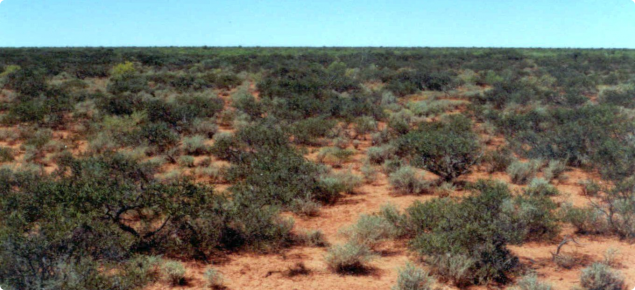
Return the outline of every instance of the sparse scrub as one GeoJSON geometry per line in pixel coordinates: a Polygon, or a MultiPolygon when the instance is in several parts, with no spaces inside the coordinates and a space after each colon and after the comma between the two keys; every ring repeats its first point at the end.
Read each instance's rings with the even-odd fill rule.
{"type": "Polygon", "coordinates": [[[304,245],[316,247],[325,247],[329,245],[327,241],[325,236],[321,230],[310,230],[304,232],[300,234],[300,238],[304,245]]]}
{"type": "Polygon", "coordinates": [[[399,269],[399,274],[397,282],[397,285],[393,286],[391,290],[432,290],[436,280],[432,277],[425,271],[408,262],[403,268],[399,269]]]}
{"type": "Polygon", "coordinates": [[[477,136],[472,130],[472,122],[466,117],[459,115],[453,115],[443,122],[424,123],[419,126],[418,130],[408,133],[397,140],[397,155],[403,157],[411,158],[411,165],[424,168],[438,175],[445,181],[450,181],[470,171],[472,166],[478,163],[481,157],[481,147],[477,140],[477,136]]]}
{"type": "Polygon", "coordinates": [[[185,276],[186,270],[184,266],[181,262],[175,261],[166,261],[161,267],[162,272],[168,281],[174,286],[180,286],[186,284],[185,276]]]}
{"type": "Polygon", "coordinates": [[[13,149],[12,149],[8,147],[0,147],[0,162],[10,162],[14,160],[14,154],[13,149]]]}
{"type": "Polygon", "coordinates": [[[524,192],[528,195],[535,196],[554,196],[559,194],[559,193],[555,186],[548,183],[548,181],[542,178],[533,178],[524,192]]]}
{"type": "Polygon", "coordinates": [[[378,170],[374,167],[367,161],[366,160],[360,169],[361,173],[362,173],[364,182],[368,184],[372,184],[375,180],[378,173],[378,170]]]}
{"type": "Polygon", "coordinates": [[[531,275],[529,275],[521,278],[512,289],[515,290],[551,290],[552,286],[548,283],[542,282],[537,278],[535,274],[531,275]]]}
{"type": "Polygon", "coordinates": [[[390,159],[394,157],[396,150],[393,145],[382,145],[384,146],[376,147],[371,147],[367,149],[368,160],[373,164],[381,164],[390,159]]]}
{"type": "Polygon", "coordinates": [[[529,181],[536,175],[537,169],[535,163],[531,162],[527,162],[515,161],[508,166],[506,171],[511,177],[513,183],[518,184],[525,184],[529,181]]]}
{"type": "Polygon", "coordinates": [[[500,148],[494,151],[489,151],[485,154],[483,159],[486,164],[487,162],[487,170],[489,173],[498,172],[503,172],[513,163],[518,160],[516,158],[508,148],[504,147],[505,148],[500,148]]]}
{"type": "Polygon", "coordinates": [[[393,226],[385,219],[381,216],[375,215],[361,215],[355,224],[341,231],[346,237],[347,235],[349,241],[358,244],[365,245],[372,249],[375,246],[382,241],[396,236],[393,226]]]}
{"type": "Polygon", "coordinates": [[[551,180],[560,178],[565,171],[566,169],[566,165],[564,162],[557,160],[553,160],[549,161],[548,165],[544,170],[544,177],[547,181],[551,181],[551,180]]]}
{"type": "Polygon", "coordinates": [[[389,179],[390,184],[396,189],[398,193],[403,194],[421,194],[426,192],[430,190],[431,186],[430,182],[425,180],[423,175],[417,172],[414,168],[407,166],[403,166],[394,172],[390,174],[389,179]]]}
{"type": "Polygon", "coordinates": [[[374,257],[369,247],[365,245],[349,242],[342,245],[336,245],[329,248],[327,253],[325,256],[326,263],[331,270],[337,273],[344,274],[364,274],[368,269],[368,264],[374,257]]]}
{"type": "Polygon", "coordinates": [[[206,282],[206,287],[210,288],[211,289],[221,289],[223,288],[224,278],[222,274],[217,270],[212,268],[208,268],[205,272],[204,275],[206,282]]]}
{"type": "Polygon", "coordinates": [[[201,155],[209,154],[211,151],[210,146],[206,145],[205,142],[206,138],[201,135],[198,135],[190,137],[185,137],[183,140],[183,151],[187,154],[196,156],[201,155]]]}
{"type": "Polygon", "coordinates": [[[591,290],[625,290],[626,286],[624,280],[620,274],[606,265],[599,263],[594,263],[594,264],[582,270],[582,273],[580,277],[580,282],[584,289],[591,290]]]}

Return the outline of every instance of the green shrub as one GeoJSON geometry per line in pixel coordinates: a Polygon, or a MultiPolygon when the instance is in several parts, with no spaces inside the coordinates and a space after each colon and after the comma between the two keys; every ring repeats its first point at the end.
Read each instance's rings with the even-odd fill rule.
{"type": "Polygon", "coordinates": [[[563,209],[564,215],[563,219],[573,225],[577,233],[584,234],[605,234],[611,231],[610,226],[604,214],[595,208],[583,208],[565,207],[563,209]]]}
{"type": "Polygon", "coordinates": [[[599,103],[621,106],[628,108],[635,108],[635,102],[632,97],[635,93],[635,89],[631,87],[626,89],[611,89],[603,90],[600,94],[599,99],[599,103]]]}
{"type": "Polygon", "coordinates": [[[582,181],[581,184],[583,187],[583,192],[585,195],[593,197],[598,195],[602,189],[601,185],[594,181],[594,180],[588,179],[590,180],[582,181]]]}
{"type": "Polygon", "coordinates": [[[381,164],[385,162],[386,160],[390,159],[395,156],[394,155],[396,151],[396,147],[389,145],[383,145],[385,146],[377,147],[371,147],[367,149],[368,160],[373,164],[381,164]]]}
{"type": "Polygon", "coordinates": [[[194,172],[197,177],[205,177],[209,178],[214,182],[218,182],[218,183],[227,181],[225,177],[227,173],[227,166],[220,166],[213,164],[210,165],[205,167],[200,167],[196,168],[194,172]]]}
{"type": "Polygon", "coordinates": [[[314,145],[317,144],[317,138],[325,137],[333,128],[337,122],[334,120],[328,120],[322,117],[315,117],[302,120],[298,121],[293,124],[290,129],[291,133],[294,137],[294,142],[298,144],[314,145]]]}
{"type": "Polygon", "coordinates": [[[0,147],[0,162],[10,162],[14,160],[14,156],[13,149],[12,149],[8,147],[0,147]]]}
{"type": "Polygon", "coordinates": [[[193,168],[195,165],[195,160],[193,156],[186,155],[182,155],[178,160],[178,164],[183,167],[188,167],[193,168]]]}
{"type": "Polygon", "coordinates": [[[341,167],[344,163],[349,162],[351,158],[357,152],[353,149],[343,149],[336,147],[325,147],[321,148],[317,156],[318,162],[326,162],[333,163],[334,166],[341,167]]]}
{"type": "Polygon", "coordinates": [[[328,246],[328,243],[325,236],[321,230],[310,230],[305,232],[300,235],[300,238],[304,245],[315,247],[324,247],[328,246]]]}
{"type": "Polygon", "coordinates": [[[402,160],[397,158],[392,158],[394,159],[389,159],[384,162],[382,166],[383,172],[388,175],[389,175],[395,172],[401,168],[405,166],[407,166],[402,160]]]}
{"type": "Polygon", "coordinates": [[[525,194],[533,196],[554,196],[559,194],[559,193],[555,186],[551,185],[548,181],[542,178],[533,178],[525,190],[525,194]]]}
{"type": "Polygon", "coordinates": [[[197,135],[190,137],[185,137],[182,142],[183,147],[183,151],[187,154],[195,156],[209,154],[211,150],[209,146],[205,144],[206,138],[201,135],[197,135]]]}
{"type": "Polygon", "coordinates": [[[372,215],[364,215],[359,216],[357,223],[341,231],[344,235],[348,237],[349,242],[368,246],[368,247],[372,248],[383,240],[389,239],[395,236],[394,227],[386,220],[382,216],[372,215]]]}
{"type": "Polygon", "coordinates": [[[398,193],[403,194],[421,194],[430,190],[431,186],[430,182],[425,180],[422,174],[417,173],[415,169],[408,166],[404,166],[389,175],[389,182],[398,193]]]}
{"type": "Polygon", "coordinates": [[[231,160],[235,158],[239,155],[240,145],[238,141],[234,137],[231,133],[226,132],[222,132],[214,135],[214,142],[210,150],[213,155],[220,159],[225,160],[231,160]]]}
{"type": "Polygon", "coordinates": [[[397,237],[402,237],[406,236],[409,232],[407,216],[400,213],[396,207],[392,204],[387,204],[381,206],[379,214],[392,228],[390,231],[397,237]]]}
{"type": "Polygon", "coordinates": [[[160,152],[164,152],[176,146],[180,140],[179,135],[174,132],[166,123],[149,123],[142,126],[137,132],[133,133],[133,136],[138,136],[139,139],[144,140],[151,146],[155,146],[160,152]]]}
{"type": "Polygon", "coordinates": [[[510,176],[513,183],[518,184],[525,184],[532,179],[535,175],[537,171],[536,164],[533,162],[525,162],[517,161],[512,163],[508,166],[506,171],[510,176]]]}
{"type": "Polygon", "coordinates": [[[520,244],[532,240],[549,240],[556,237],[559,232],[558,219],[555,215],[554,212],[557,207],[555,203],[547,197],[538,195],[529,197],[521,196],[505,200],[501,206],[501,211],[499,217],[500,228],[506,229],[507,240],[511,243],[520,244]]]}
{"type": "Polygon", "coordinates": [[[378,173],[378,170],[374,167],[367,161],[366,162],[365,161],[360,169],[361,173],[362,173],[364,182],[370,184],[374,182],[378,173]]]}
{"type": "Polygon", "coordinates": [[[529,275],[521,278],[512,289],[515,290],[551,290],[552,288],[553,287],[549,284],[544,282],[539,281],[535,274],[533,275],[529,275]]]}
{"type": "Polygon", "coordinates": [[[448,196],[456,190],[456,186],[454,186],[454,184],[447,182],[445,182],[443,183],[435,189],[435,192],[441,197],[446,197],[448,196]]]}
{"type": "Polygon", "coordinates": [[[594,263],[594,264],[582,270],[580,278],[581,285],[586,289],[591,290],[625,290],[626,286],[624,280],[621,275],[617,272],[613,270],[608,266],[600,263],[594,263]]]}
{"type": "Polygon", "coordinates": [[[430,290],[434,289],[433,286],[436,282],[434,278],[430,276],[427,272],[417,267],[410,263],[406,263],[406,264],[403,268],[399,269],[399,274],[397,282],[397,285],[393,286],[391,290],[430,290]]]}
{"type": "Polygon", "coordinates": [[[483,156],[483,161],[487,163],[487,170],[489,173],[498,172],[503,172],[513,163],[518,160],[513,154],[511,150],[506,147],[500,148],[494,151],[489,151],[483,156]]]}
{"type": "Polygon", "coordinates": [[[438,275],[447,279],[458,287],[464,287],[473,284],[477,275],[474,268],[478,261],[468,256],[468,255],[461,254],[455,255],[447,254],[445,255],[438,255],[432,256],[429,260],[434,272],[438,275]]]}
{"type": "Polygon", "coordinates": [[[313,200],[309,197],[302,198],[297,198],[293,200],[289,206],[289,210],[299,215],[306,216],[317,216],[321,208],[321,204],[313,200]]]}
{"type": "Polygon", "coordinates": [[[208,121],[196,118],[193,122],[191,128],[191,133],[206,136],[207,138],[211,138],[215,135],[218,130],[218,126],[212,121],[208,121]]]}
{"type": "Polygon", "coordinates": [[[355,119],[354,124],[355,122],[355,128],[356,138],[360,138],[358,137],[362,135],[365,140],[365,135],[376,130],[378,125],[375,119],[369,116],[362,116],[364,117],[359,117],[355,119]]]}
{"type": "Polygon", "coordinates": [[[337,273],[344,274],[364,274],[368,269],[368,264],[374,257],[369,247],[365,245],[350,242],[345,244],[333,246],[328,249],[325,259],[329,269],[337,273]]]}
{"type": "Polygon", "coordinates": [[[388,122],[388,128],[389,128],[398,135],[402,135],[408,133],[411,129],[411,124],[414,120],[414,114],[410,110],[404,109],[400,111],[391,115],[388,122]]]}
{"type": "Polygon", "coordinates": [[[506,184],[491,182],[480,181],[471,187],[476,193],[459,202],[455,202],[448,199],[438,199],[424,203],[417,202],[407,209],[408,220],[405,225],[414,237],[410,244],[413,249],[426,256],[440,258],[440,270],[445,269],[443,273],[452,273],[447,269],[453,269],[449,265],[456,264],[453,259],[459,259],[468,263],[460,267],[466,273],[458,284],[479,284],[488,281],[495,281],[503,283],[509,280],[508,275],[518,267],[518,259],[506,247],[512,237],[508,227],[503,224],[510,218],[503,214],[503,204],[512,197],[506,184]]]}
{"type": "Polygon", "coordinates": [[[362,178],[359,176],[352,173],[350,169],[349,170],[332,174],[330,176],[338,180],[341,185],[341,191],[350,194],[355,194],[355,188],[359,187],[362,183],[362,178]]]}
{"type": "Polygon", "coordinates": [[[223,276],[220,272],[215,269],[211,268],[209,268],[204,272],[204,276],[206,281],[206,286],[207,288],[216,289],[221,289],[223,288],[224,280],[223,276]]]}
{"type": "Polygon", "coordinates": [[[444,181],[450,181],[467,172],[471,169],[472,165],[476,164],[480,160],[481,151],[476,134],[472,132],[472,125],[470,120],[462,116],[452,116],[447,123],[441,122],[429,123],[421,125],[417,131],[406,134],[397,140],[397,155],[410,158],[413,165],[425,168],[430,171],[440,176],[444,181]]]}
{"type": "Polygon", "coordinates": [[[178,286],[186,284],[185,276],[186,270],[184,266],[181,262],[175,261],[167,261],[162,265],[161,269],[167,280],[174,286],[178,286]]]}
{"type": "Polygon", "coordinates": [[[548,181],[555,179],[557,179],[562,176],[566,169],[566,165],[564,162],[557,160],[553,160],[549,161],[548,165],[544,170],[544,178],[548,181]]]}

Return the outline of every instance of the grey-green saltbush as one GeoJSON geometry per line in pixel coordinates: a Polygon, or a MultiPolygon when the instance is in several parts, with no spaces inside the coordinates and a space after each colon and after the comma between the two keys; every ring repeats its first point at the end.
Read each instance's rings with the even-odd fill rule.
{"type": "Polygon", "coordinates": [[[403,166],[389,176],[389,182],[399,193],[404,194],[420,194],[430,189],[431,186],[429,182],[424,179],[422,174],[418,174],[416,170],[412,167],[408,166],[403,166]]]}
{"type": "Polygon", "coordinates": [[[342,274],[353,274],[364,273],[368,268],[368,264],[374,257],[369,247],[365,245],[351,242],[346,243],[346,244],[334,246],[328,249],[325,259],[328,266],[332,271],[342,274]]]}
{"type": "Polygon", "coordinates": [[[371,248],[381,241],[394,237],[396,235],[395,228],[385,219],[382,216],[362,214],[358,219],[357,223],[343,230],[342,233],[348,237],[350,241],[359,244],[365,245],[371,248]]]}
{"type": "Polygon", "coordinates": [[[549,284],[538,280],[535,274],[533,274],[524,277],[520,279],[512,289],[513,290],[551,290],[552,288],[553,287],[549,284]]]}
{"type": "Polygon", "coordinates": [[[529,184],[526,190],[525,189],[526,194],[534,196],[554,196],[558,194],[558,191],[555,186],[551,185],[548,181],[542,178],[533,178],[529,184]]]}
{"type": "Polygon", "coordinates": [[[175,261],[167,261],[162,265],[161,269],[163,273],[170,283],[175,286],[185,284],[185,275],[186,271],[184,266],[181,262],[175,261]]]}
{"type": "Polygon", "coordinates": [[[399,274],[397,282],[397,285],[393,286],[391,290],[431,290],[436,282],[434,278],[430,276],[427,272],[419,268],[408,262],[404,267],[399,270],[399,274]]]}
{"type": "Polygon", "coordinates": [[[514,184],[525,184],[535,176],[537,170],[535,162],[525,162],[517,161],[510,164],[507,169],[507,172],[510,176],[514,184]]]}
{"type": "Polygon", "coordinates": [[[582,270],[580,278],[581,285],[588,290],[625,290],[625,283],[623,277],[619,273],[612,269],[608,266],[604,264],[599,263],[595,263],[590,266],[582,270]]]}

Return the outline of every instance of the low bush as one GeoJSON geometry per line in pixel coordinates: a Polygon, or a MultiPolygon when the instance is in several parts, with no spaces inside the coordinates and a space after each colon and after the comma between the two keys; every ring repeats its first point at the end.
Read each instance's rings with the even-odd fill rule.
{"type": "Polygon", "coordinates": [[[563,208],[563,220],[572,224],[576,230],[577,233],[582,234],[605,234],[611,231],[610,226],[603,212],[591,207],[585,208],[577,208],[569,206],[563,208]]]}
{"type": "Polygon", "coordinates": [[[489,151],[484,155],[483,160],[487,165],[487,170],[489,173],[498,172],[504,172],[511,164],[518,160],[513,154],[511,150],[506,147],[498,149],[494,151],[489,151]]]}
{"type": "Polygon", "coordinates": [[[187,167],[191,168],[195,167],[195,160],[193,156],[185,155],[181,156],[180,156],[178,160],[178,164],[183,167],[187,167]]]}
{"type": "Polygon", "coordinates": [[[183,150],[186,154],[196,156],[209,154],[211,151],[211,147],[205,144],[206,138],[201,135],[198,135],[190,137],[185,137],[182,142],[183,150]]]}
{"type": "Polygon", "coordinates": [[[600,263],[595,263],[590,266],[582,270],[582,273],[580,277],[580,282],[584,289],[591,290],[625,290],[626,286],[623,277],[619,273],[612,269],[608,266],[600,263]]]}
{"type": "Polygon", "coordinates": [[[224,279],[223,275],[217,270],[212,268],[208,268],[204,273],[205,280],[206,284],[206,287],[212,289],[223,289],[224,279]]]}
{"type": "Polygon", "coordinates": [[[552,288],[553,287],[549,284],[544,282],[539,281],[537,277],[534,275],[530,275],[523,277],[518,281],[514,287],[511,288],[514,290],[551,290],[552,288]]]}
{"type": "Polygon", "coordinates": [[[162,272],[168,281],[174,286],[180,286],[186,284],[185,275],[186,271],[184,266],[181,262],[175,261],[166,261],[161,267],[162,272]]]}
{"type": "Polygon", "coordinates": [[[147,144],[152,146],[156,146],[159,152],[164,152],[169,150],[176,146],[179,143],[180,139],[179,135],[172,130],[166,123],[149,123],[144,125],[137,131],[131,135],[140,138],[138,139],[145,140],[147,144]]]}
{"type": "MultiPolygon", "coordinates": [[[[454,282],[458,285],[480,284],[488,281],[507,282],[509,273],[515,271],[518,265],[518,259],[505,246],[512,241],[516,227],[505,225],[509,219],[508,212],[516,212],[505,209],[505,203],[513,197],[506,184],[492,182],[480,181],[469,188],[476,193],[458,202],[445,198],[422,203],[417,202],[407,209],[407,219],[405,226],[410,234],[414,236],[410,243],[411,247],[423,255],[434,258],[435,268],[444,275],[451,275],[447,278],[458,276],[462,277],[454,282]],[[451,239],[453,243],[446,243],[451,239]]],[[[525,217],[513,216],[515,220],[521,220],[525,217]]]]}
{"type": "Polygon", "coordinates": [[[533,178],[525,190],[525,194],[532,196],[554,196],[559,194],[559,193],[556,187],[552,185],[546,180],[542,178],[533,178]]]}
{"type": "Polygon", "coordinates": [[[333,164],[333,166],[341,167],[345,163],[349,162],[353,155],[357,152],[353,149],[343,149],[336,147],[325,147],[321,148],[317,156],[318,162],[324,162],[333,164]]]}
{"type": "Polygon", "coordinates": [[[303,244],[308,246],[317,247],[325,247],[329,244],[325,236],[321,230],[309,230],[299,235],[299,237],[303,244]]]}
{"type": "Polygon", "coordinates": [[[330,132],[337,122],[334,120],[328,120],[322,117],[315,117],[302,120],[298,121],[293,124],[290,129],[291,133],[294,137],[294,142],[298,144],[314,145],[317,144],[317,139],[324,137],[330,132]]]}
{"type": "Polygon", "coordinates": [[[372,117],[368,116],[362,116],[364,117],[359,117],[354,120],[356,138],[359,138],[361,136],[364,140],[366,139],[365,135],[372,132],[376,130],[378,125],[376,120],[372,117]]]}
{"type": "Polygon", "coordinates": [[[329,268],[333,271],[340,274],[363,274],[368,271],[368,264],[374,257],[369,247],[365,245],[349,242],[345,244],[333,246],[329,248],[325,257],[326,262],[329,268]]]}
{"type": "Polygon", "coordinates": [[[450,181],[469,171],[473,165],[479,161],[481,156],[481,147],[477,140],[476,134],[472,132],[472,124],[470,120],[463,116],[451,116],[447,122],[438,122],[422,124],[419,129],[403,136],[397,140],[397,155],[404,157],[409,158],[414,166],[422,167],[438,175],[445,181],[450,181]]]}
{"type": "Polygon", "coordinates": [[[216,133],[218,130],[218,126],[213,121],[209,121],[197,118],[193,122],[191,128],[191,133],[200,135],[205,136],[208,138],[212,138],[216,133]]]}
{"type": "Polygon", "coordinates": [[[304,216],[317,216],[321,208],[321,204],[315,201],[310,199],[310,197],[306,197],[304,198],[297,198],[293,200],[289,206],[289,210],[299,215],[304,216]]]}
{"type": "Polygon", "coordinates": [[[366,160],[360,169],[361,173],[362,173],[364,182],[368,184],[372,184],[375,180],[378,173],[378,170],[374,167],[367,161],[366,160]]]}
{"type": "Polygon", "coordinates": [[[382,145],[384,146],[376,147],[372,147],[368,148],[367,152],[368,160],[373,164],[381,164],[385,162],[385,161],[394,157],[395,157],[396,148],[394,146],[390,145],[382,145]]]}
{"type": "Polygon", "coordinates": [[[414,168],[408,166],[404,166],[389,175],[389,182],[398,193],[403,194],[421,194],[426,192],[430,190],[431,186],[430,182],[425,180],[423,175],[417,172],[414,168]]]}
{"type": "Polygon", "coordinates": [[[552,200],[545,196],[538,195],[536,196],[518,196],[512,199],[505,200],[501,206],[501,211],[499,217],[500,227],[506,230],[506,234],[507,238],[510,243],[519,244],[533,240],[550,240],[556,237],[560,230],[558,223],[559,221],[554,212],[558,206],[552,200]]]}
{"type": "Polygon", "coordinates": [[[381,216],[375,215],[361,215],[355,224],[341,231],[348,239],[351,242],[362,245],[365,245],[372,249],[376,245],[384,240],[392,238],[396,236],[393,226],[385,219],[381,216]]]}
{"type": "Polygon", "coordinates": [[[525,162],[517,161],[512,163],[508,166],[506,172],[510,175],[511,179],[514,184],[525,184],[531,180],[535,175],[538,169],[537,162],[525,162]]]}
{"type": "Polygon", "coordinates": [[[226,132],[222,132],[214,135],[214,142],[210,150],[213,155],[222,160],[232,160],[237,158],[240,153],[240,148],[241,146],[237,139],[230,133],[226,132]]]}
{"type": "Polygon", "coordinates": [[[474,270],[477,260],[466,255],[461,254],[455,255],[445,254],[447,255],[436,255],[429,258],[429,261],[432,266],[434,272],[438,275],[450,281],[458,287],[465,287],[474,283],[475,279],[476,279],[474,270]]]}
{"type": "Polygon", "coordinates": [[[345,193],[351,194],[355,194],[355,189],[362,184],[362,178],[355,174],[354,175],[350,169],[345,171],[330,174],[330,176],[338,180],[341,185],[341,191],[345,193]]]}
{"type": "Polygon", "coordinates": [[[391,290],[430,290],[434,289],[433,287],[436,282],[434,278],[430,276],[427,272],[417,267],[410,263],[406,263],[406,264],[403,268],[399,269],[399,275],[397,281],[397,285],[393,286],[391,290]]]}
{"type": "Polygon", "coordinates": [[[601,185],[596,182],[596,181],[590,179],[588,180],[580,182],[583,187],[583,192],[585,195],[593,197],[598,195],[602,189],[601,185]]]}
{"type": "Polygon", "coordinates": [[[553,160],[549,161],[548,166],[543,170],[544,172],[544,178],[548,181],[560,178],[565,171],[566,169],[566,165],[564,162],[557,160],[553,160]]]}
{"type": "Polygon", "coordinates": [[[14,154],[13,149],[12,149],[8,147],[0,147],[0,162],[10,162],[14,160],[14,154]]]}

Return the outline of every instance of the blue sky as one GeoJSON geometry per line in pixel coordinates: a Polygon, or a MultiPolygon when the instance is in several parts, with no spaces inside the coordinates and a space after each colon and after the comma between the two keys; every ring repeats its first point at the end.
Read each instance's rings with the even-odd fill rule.
{"type": "Polygon", "coordinates": [[[4,0],[0,5],[0,47],[13,46],[290,46],[428,46],[473,47],[596,47],[635,48],[635,3],[631,0],[368,0],[278,0],[274,1],[256,0],[50,0],[4,0]]]}

